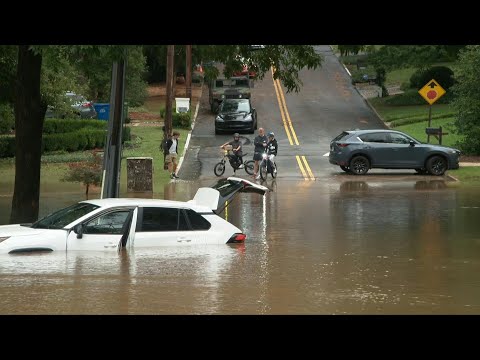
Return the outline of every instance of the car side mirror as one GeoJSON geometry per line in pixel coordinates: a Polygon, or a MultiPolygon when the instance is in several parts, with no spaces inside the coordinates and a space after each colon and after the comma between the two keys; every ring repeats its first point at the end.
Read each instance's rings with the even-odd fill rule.
{"type": "Polygon", "coordinates": [[[409,143],[411,147],[414,147],[415,146],[415,142],[411,140],[409,143]]]}
{"type": "Polygon", "coordinates": [[[77,239],[81,239],[83,236],[83,224],[81,224],[77,225],[74,229],[74,230],[77,235],[77,239]]]}

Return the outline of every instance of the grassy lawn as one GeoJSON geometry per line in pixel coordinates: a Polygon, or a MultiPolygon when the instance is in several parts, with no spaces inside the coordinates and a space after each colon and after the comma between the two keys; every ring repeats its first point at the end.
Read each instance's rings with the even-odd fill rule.
{"type": "Polygon", "coordinates": [[[476,166],[477,167],[471,166],[469,167],[460,167],[460,169],[456,170],[449,170],[447,174],[451,175],[459,180],[462,184],[463,185],[474,185],[479,186],[480,184],[480,167],[476,166]]]}
{"type": "MultiPolygon", "coordinates": [[[[160,127],[139,127],[131,127],[132,141],[133,147],[127,147],[123,150],[121,165],[121,179],[120,190],[121,194],[126,194],[126,188],[127,179],[126,168],[126,157],[153,157],[154,178],[153,189],[154,193],[163,193],[164,185],[170,182],[169,173],[163,169],[163,154],[159,149],[160,142],[163,135],[160,127]]],[[[67,163],[73,161],[81,161],[87,159],[91,152],[86,150],[85,152],[76,152],[64,154],[46,154],[42,156],[41,179],[41,191],[47,191],[51,189],[65,189],[77,191],[82,194],[85,188],[78,183],[66,183],[61,181],[68,169],[67,163]]],[[[14,188],[15,170],[15,163],[13,158],[0,159],[0,193],[12,193],[14,188]]],[[[179,152],[179,160],[183,152],[188,130],[178,129],[180,135],[178,148],[179,152]]]]}
{"type": "MultiPolygon", "coordinates": [[[[395,122],[395,120],[416,119],[419,121],[428,121],[428,112],[429,114],[428,104],[424,105],[397,106],[393,106],[385,104],[385,98],[373,98],[368,101],[374,106],[377,111],[386,122],[395,122]]],[[[453,117],[455,113],[452,107],[448,104],[434,104],[432,108],[432,120],[450,117],[453,117]]]]}
{"type": "MultiPolygon", "coordinates": [[[[453,134],[451,129],[452,127],[453,118],[446,118],[444,119],[432,120],[431,125],[433,127],[442,127],[443,132],[448,132],[448,135],[444,135],[442,141],[442,145],[451,146],[455,146],[454,144],[462,138],[458,134],[453,134]]],[[[428,125],[428,121],[423,121],[425,122],[421,122],[395,127],[394,129],[404,132],[412,136],[418,140],[422,142],[426,142],[427,136],[425,133],[425,129],[428,125]]],[[[434,144],[438,144],[438,140],[434,137],[430,136],[430,143],[434,144]]]]}

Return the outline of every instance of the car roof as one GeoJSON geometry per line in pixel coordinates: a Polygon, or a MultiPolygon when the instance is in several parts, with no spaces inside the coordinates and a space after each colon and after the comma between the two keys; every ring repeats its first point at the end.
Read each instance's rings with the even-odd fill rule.
{"type": "Polygon", "coordinates": [[[395,130],[389,129],[359,129],[355,130],[346,130],[345,132],[349,133],[350,134],[359,134],[375,132],[394,132],[404,134],[403,132],[395,130]]]}
{"type": "Polygon", "coordinates": [[[139,206],[143,207],[154,206],[159,206],[181,208],[189,208],[195,211],[200,212],[212,212],[212,210],[206,206],[198,205],[181,201],[177,201],[158,199],[129,198],[106,198],[104,199],[96,199],[81,201],[84,203],[88,203],[102,207],[119,206],[139,206]]]}

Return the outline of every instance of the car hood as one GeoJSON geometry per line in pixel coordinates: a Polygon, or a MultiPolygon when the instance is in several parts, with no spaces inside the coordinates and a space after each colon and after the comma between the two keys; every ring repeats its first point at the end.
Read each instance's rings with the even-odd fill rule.
{"type": "Polygon", "coordinates": [[[19,236],[36,235],[44,233],[47,229],[35,229],[27,226],[23,226],[19,224],[14,224],[16,225],[4,225],[0,226],[0,237],[6,237],[19,236]]]}

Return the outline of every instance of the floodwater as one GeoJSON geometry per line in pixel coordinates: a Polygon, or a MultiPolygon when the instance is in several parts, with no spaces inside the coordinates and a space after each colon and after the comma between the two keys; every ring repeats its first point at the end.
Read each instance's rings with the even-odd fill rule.
{"type": "MultiPolygon", "coordinates": [[[[349,181],[350,177],[339,177],[331,182],[268,180],[265,184],[274,191],[263,197],[255,194],[240,194],[222,215],[249,235],[244,245],[217,245],[154,249],[118,253],[86,252],[56,253],[0,256],[0,314],[476,314],[480,313],[480,187],[467,188],[455,187],[442,180],[427,180],[377,181],[375,177],[362,181],[349,181]]],[[[180,181],[166,186],[165,197],[185,201],[193,195],[199,185],[180,181]]],[[[56,196],[52,194],[41,201],[60,206],[76,201],[72,196],[56,196]]],[[[9,207],[11,199],[4,195],[0,200],[0,214],[9,207]]]]}

